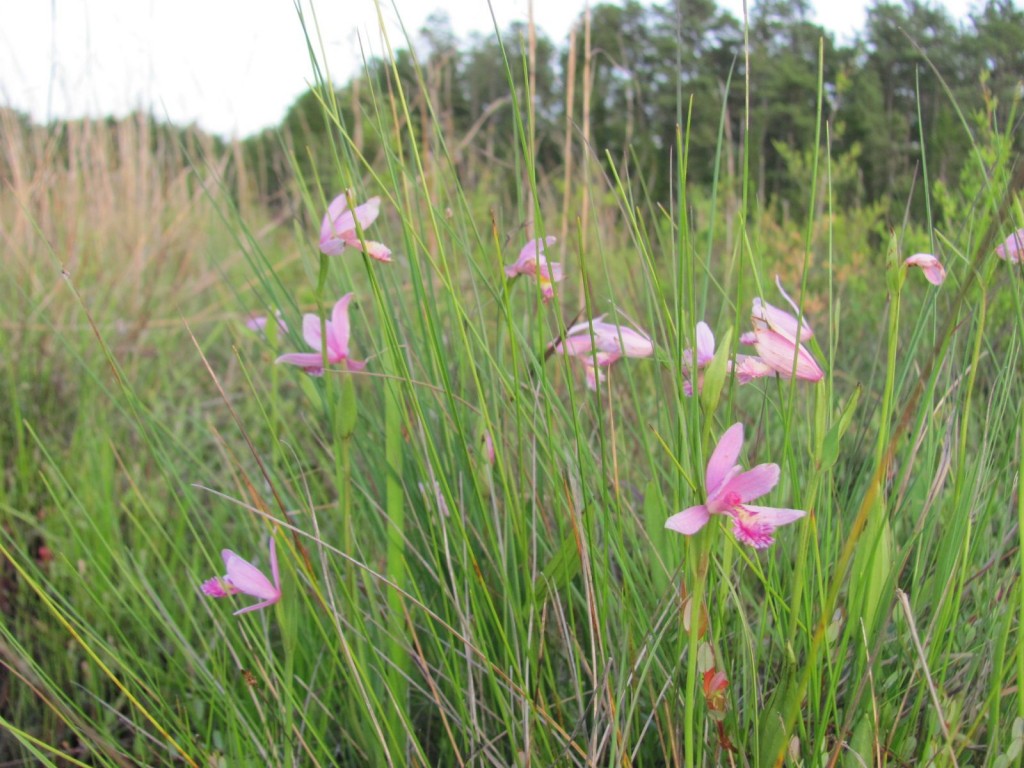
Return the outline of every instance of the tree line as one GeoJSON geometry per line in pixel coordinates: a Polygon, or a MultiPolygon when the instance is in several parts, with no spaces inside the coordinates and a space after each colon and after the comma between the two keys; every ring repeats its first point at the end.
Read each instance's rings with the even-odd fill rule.
{"type": "MultiPolygon", "coordinates": [[[[532,107],[533,158],[539,173],[556,176],[585,137],[597,158],[643,184],[645,194],[658,202],[668,199],[676,170],[677,126],[686,127],[688,184],[710,185],[717,175],[740,175],[764,204],[806,205],[808,155],[819,135],[833,162],[833,203],[843,206],[888,202],[895,210],[921,204],[923,158],[931,179],[953,187],[971,152],[971,130],[979,116],[1019,144],[1018,106],[1024,86],[1024,12],[1011,0],[988,0],[960,22],[941,7],[917,0],[879,1],[869,7],[864,28],[851,43],[838,44],[833,34],[811,20],[809,0],[760,0],[752,5],[747,25],[709,0],[673,0],[651,3],[626,0],[593,6],[587,30],[582,16],[564,46],[518,22],[498,35],[457,39],[445,14],[433,14],[410,47],[397,50],[394,62],[372,59],[362,73],[334,92],[342,127],[371,164],[389,140],[381,121],[370,118],[399,82],[410,103],[411,132],[429,148],[431,134],[440,131],[464,188],[490,180],[498,169],[514,169],[523,148],[513,140],[514,109],[532,107]]],[[[313,89],[294,102],[280,129],[247,139],[247,155],[263,172],[264,187],[271,196],[290,175],[279,138],[283,135],[307,178],[323,174],[340,130],[323,116],[324,94],[313,89]]]]}

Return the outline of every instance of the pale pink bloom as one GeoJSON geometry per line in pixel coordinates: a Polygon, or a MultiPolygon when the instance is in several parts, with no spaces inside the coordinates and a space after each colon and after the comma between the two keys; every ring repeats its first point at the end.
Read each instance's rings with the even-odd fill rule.
{"type": "MultiPolygon", "coordinates": [[[[326,361],[328,365],[343,365],[349,370],[362,370],[365,366],[364,362],[349,359],[349,330],[348,306],[353,297],[353,293],[347,293],[334,306],[331,320],[325,320],[326,340],[326,361]]],[[[317,352],[307,353],[288,353],[277,358],[275,363],[284,363],[301,367],[309,374],[318,376],[323,374],[324,364],[323,346],[321,338],[321,320],[316,314],[303,314],[303,336],[307,344],[317,352]]]]}
{"type": "Polygon", "coordinates": [[[593,321],[579,323],[568,329],[564,340],[555,345],[554,352],[576,357],[584,364],[587,387],[594,390],[604,379],[601,368],[606,368],[621,357],[646,357],[652,355],[654,348],[651,339],[639,331],[612,323],[604,322],[602,316],[593,321]]]}
{"type": "Polygon", "coordinates": [[[1006,240],[995,248],[995,252],[999,257],[1012,263],[1019,263],[1024,257],[1024,228],[1020,228],[1007,237],[1006,240]]]}
{"type": "Polygon", "coordinates": [[[686,535],[693,535],[703,528],[713,514],[726,514],[733,520],[733,533],[737,540],[757,548],[764,548],[772,545],[774,529],[803,517],[807,512],[800,510],[755,506],[747,503],[767,493],[779,482],[779,467],[775,464],[762,464],[746,471],[737,463],[743,440],[743,426],[739,422],[727,430],[718,443],[708,462],[705,479],[707,498],[705,504],[690,507],[670,517],[664,527],[686,535]]]}
{"type": "Polygon", "coordinates": [[[818,381],[825,375],[810,352],[801,342],[808,341],[814,334],[806,319],[799,317],[799,310],[776,277],[776,283],[783,296],[798,315],[794,316],[757,298],[753,300],[752,315],[753,331],[742,335],[740,339],[741,343],[755,345],[760,360],[785,379],[793,375],[799,379],[818,381]]]}
{"type": "MultiPolygon", "coordinates": [[[[251,314],[245,323],[247,328],[252,331],[259,333],[264,334],[268,320],[268,315],[251,314]]],[[[280,333],[287,333],[288,328],[279,311],[276,311],[275,317],[280,333]]]]}
{"type": "Polygon", "coordinates": [[[946,276],[945,270],[938,258],[931,254],[919,253],[907,258],[904,263],[909,266],[916,266],[921,268],[926,279],[932,284],[937,286],[942,284],[946,276]]]}
{"type": "MultiPolygon", "coordinates": [[[[696,368],[701,369],[706,367],[713,359],[715,352],[715,339],[710,327],[703,321],[699,321],[695,327],[696,368]]],[[[694,350],[689,348],[683,351],[682,363],[683,367],[688,370],[693,367],[694,359],[694,350]]]]}
{"type": "Polygon", "coordinates": [[[227,573],[222,577],[211,578],[201,584],[201,591],[209,597],[220,598],[242,593],[259,598],[263,601],[235,611],[237,615],[265,608],[279,601],[281,597],[280,579],[275,540],[271,537],[269,547],[270,565],[273,578],[273,582],[266,577],[263,572],[228,548],[221,551],[227,573]]]}
{"type": "Polygon", "coordinates": [[[693,381],[696,381],[696,391],[701,392],[703,385],[703,371],[715,356],[715,339],[710,327],[703,321],[699,321],[695,329],[695,348],[688,348],[683,351],[681,365],[683,373],[687,380],[683,383],[684,393],[688,396],[692,396],[694,389],[693,381]],[[694,354],[696,350],[696,367],[694,367],[694,354]]]}
{"type": "MultiPolygon", "coordinates": [[[[339,255],[346,246],[364,251],[364,243],[360,240],[356,227],[356,221],[364,232],[379,216],[380,197],[374,197],[352,210],[347,210],[349,191],[335,198],[330,204],[322,222],[320,241],[320,252],[330,256],[339,255]]],[[[377,260],[388,262],[392,251],[379,242],[365,241],[365,253],[377,260]]]]}
{"type": "Polygon", "coordinates": [[[553,283],[560,282],[564,276],[560,263],[547,261],[543,250],[557,241],[552,235],[542,239],[531,240],[522,248],[516,261],[511,265],[505,268],[505,274],[511,279],[521,275],[536,276],[540,285],[543,298],[545,302],[551,299],[554,294],[553,283]]]}

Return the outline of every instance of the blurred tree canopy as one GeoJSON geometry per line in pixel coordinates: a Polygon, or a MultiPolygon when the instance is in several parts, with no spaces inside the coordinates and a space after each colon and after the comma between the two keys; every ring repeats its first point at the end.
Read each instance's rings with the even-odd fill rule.
{"type": "Polygon", "coordinates": [[[408,118],[399,113],[399,136],[436,162],[451,162],[465,187],[500,182],[501,175],[521,172],[522,143],[513,141],[516,103],[533,139],[531,149],[541,178],[559,180],[568,161],[578,166],[585,136],[597,161],[642,184],[643,193],[660,202],[668,199],[677,167],[677,128],[688,126],[688,184],[710,185],[716,173],[739,176],[746,146],[750,189],[763,206],[806,211],[808,196],[807,161],[818,132],[829,140],[832,162],[843,169],[842,183],[832,189],[836,206],[882,205],[896,219],[907,209],[923,212],[922,156],[930,179],[954,187],[971,150],[970,116],[984,113],[1019,146],[1022,129],[1018,108],[1024,86],[1024,14],[1012,0],[988,0],[958,24],[943,8],[920,0],[876,1],[869,7],[865,27],[851,42],[839,44],[831,33],[812,21],[809,0],[755,0],[745,24],[709,0],[672,0],[650,3],[626,0],[592,6],[588,28],[582,14],[570,39],[561,46],[519,23],[500,33],[459,40],[443,12],[432,15],[410,49],[397,49],[394,62],[373,59],[358,77],[332,91],[314,88],[295,101],[280,127],[245,140],[244,159],[257,166],[261,193],[272,202],[294,178],[287,157],[291,151],[302,177],[334,190],[342,183],[333,166],[336,152],[357,152],[374,166],[394,140],[395,125],[379,118],[399,82],[410,104],[408,118]],[[339,121],[326,120],[323,103],[331,103],[339,121]]]}

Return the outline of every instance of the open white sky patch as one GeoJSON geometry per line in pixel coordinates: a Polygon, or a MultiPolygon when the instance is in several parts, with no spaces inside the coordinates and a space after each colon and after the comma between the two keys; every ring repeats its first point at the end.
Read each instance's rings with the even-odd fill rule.
{"type": "MultiPolygon", "coordinates": [[[[67,117],[121,115],[139,107],[179,124],[197,122],[202,128],[226,136],[243,136],[279,123],[291,103],[307,88],[312,79],[310,58],[295,5],[288,0],[69,0],[0,0],[0,103],[28,112],[36,121],[67,117]]],[[[361,66],[361,46],[371,54],[383,51],[374,0],[303,0],[302,7],[313,35],[314,13],[320,38],[313,43],[324,52],[334,80],[344,81],[361,66]]],[[[380,7],[393,47],[406,45],[398,18],[413,37],[433,10],[446,9],[458,36],[494,30],[487,0],[398,0],[380,7]]],[[[816,20],[845,41],[863,27],[866,0],[816,0],[816,20]]],[[[539,0],[534,3],[535,18],[551,39],[561,46],[584,5],[573,0],[539,0]]],[[[495,0],[493,10],[500,28],[528,16],[528,0],[495,0]]],[[[966,14],[969,0],[948,0],[942,4],[958,19],[966,14]]],[[[719,5],[742,18],[742,0],[724,0],[719,5]]]]}

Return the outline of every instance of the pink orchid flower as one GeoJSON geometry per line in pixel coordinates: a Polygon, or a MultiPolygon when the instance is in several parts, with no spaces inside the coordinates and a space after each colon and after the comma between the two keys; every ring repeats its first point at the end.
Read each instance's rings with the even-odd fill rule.
{"type": "Polygon", "coordinates": [[[664,527],[686,535],[693,535],[703,528],[713,514],[724,514],[732,518],[734,535],[737,540],[759,549],[768,547],[774,542],[773,533],[776,527],[795,521],[807,513],[802,510],[756,506],[747,503],[767,493],[779,482],[779,467],[775,464],[762,464],[746,471],[737,462],[743,440],[743,424],[738,422],[727,430],[718,443],[708,462],[705,479],[707,499],[704,504],[693,506],[670,517],[664,527]]]}
{"type": "MultiPolygon", "coordinates": [[[[250,314],[245,324],[248,329],[256,333],[265,334],[266,326],[268,322],[268,315],[250,314]]],[[[275,318],[279,331],[283,334],[288,332],[288,327],[286,323],[283,319],[280,311],[275,311],[275,318]]]]}
{"type": "MultiPolygon", "coordinates": [[[[365,362],[349,359],[349,330],[348,307],[354,294],[349,292],[334,305],[331,320],[325,321],[327,358],[328,365],[343,365],[349,370],[359,371],[365,367],[365,362]]],[[[318,376],[323,374],[324,367],[323,342],[322,344],[320,319],[316,314],[303,314],[303,335],[307,344],[317,352],[309,353],[290,353],[279,356],[275,362],[299,366],[311,375],[318,376]]]]}
{"type": "MultiPolygon", "coordinates": [[[[349,192],[345,192],[334,199],[330,204],[322,222],[320,240],[320,251],[327,256],[339,255],[347,246],[363,252],[364,244],[357,233],[356,221],[364,232],[379,216],[380,197],[374,197],[352,210],[347,210],[349,192]]],[[[375,259],[386,262],[391,261],[389,248],[379,242],[365,241],[365,253],[375,259]]]]}
{"type": "Polygon", "coordinates": [[[271,537],[269,547],[270,561],[273,583],[266,577],[263,572],[231,550],[225,549],[221,552],[227,573],[222,577],[211,578],[201,584],[202,593],[210,597],[220,598],[242,593],[259,598],[263,601],[235,611],[237,615],[269,607],[279,601],[281,596],[279,569],[276,554],[275,539],[271,537]]]}
{"type": "Polygon", "coordinates": [[[544,302],[550,301],[554,294],[553,283],[560,282],[564,276],[560,263],[547,261],[544,254],[544,249],[557,241],[552,235],[542,239],[531,240],[524,246],[515,262],[511,265],[505,268],[505,273],[511,280],[520,275],[536,276],[540,285],[544,302]]]}
{"type": "Polygon", "coordinates": [[[920,253],[910,256],[905,260],[904,264],[908,266],[916,266],[921,268],[926,279],[932,284],[938,286],[942,284],[946,276],[946,271],[938,258],[931,254],[920,253]]]}
{"type": "Polygon", "coordinates": [[[753,331],[740,336],[741,343],[755,345],[760,360],[783,378],[788,378],[793,375],[798,379],[818,381],[825,375],[808,349],[801,343],[810,339],[814,333],[805,318],[800,318],[799,309],[782,287],[778,277],[775,282],[783,296],[797,314],[795,316],[764,302],[759,297],[753,300],[752,315],[753,331]]]}
{"type": "Polygon", "coordinates": [[[602,316],[593,321],[579,323],[568,329],[564,340],[556,344],[553,351],[575,357],[584,364],[587,388],[594,390],[604,379],[601,369],[609,366],[621,357],[629,357],[640,358],[652,355],[654,349],[652,341],[646,334],[625,326],[604,322],[602,316]]]}
{"type": "Polygon", "coordinates": [[[995,252],[999,257],[1012,263],[1019,263],[1024,257],[1024,227],[1017,230],[1007,237],[1006,240],[995,248],[995,252]]]}

